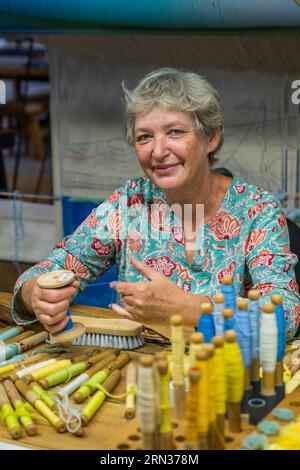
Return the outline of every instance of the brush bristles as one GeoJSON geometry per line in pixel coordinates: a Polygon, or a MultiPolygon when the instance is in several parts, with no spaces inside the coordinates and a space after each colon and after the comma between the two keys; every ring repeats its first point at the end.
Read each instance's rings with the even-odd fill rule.
{"type": "Polygon", "coordinates": [[[73,341],[72,345],[89,346],[107,348],[116,348],[126,350],[132,350],[141,347],[145,342],[143,336],[122,336],[104,335],[93,333],[86,333],[73,341]]]}

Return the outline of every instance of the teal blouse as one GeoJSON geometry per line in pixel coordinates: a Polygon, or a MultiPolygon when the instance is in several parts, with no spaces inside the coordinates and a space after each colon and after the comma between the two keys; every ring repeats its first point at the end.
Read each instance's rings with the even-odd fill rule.
{"type": "Polygon", "coordinates": [[[213,296],[220,290],[220,282],[224,276],[233,276],[237,296],[246,296],[250,287],[261,291],[260,304],[268,303],[272,294],[278,293],[283,296],[287,325],[287,337],[294,337],[300,321],[300,311],[298,287],[293,268],[298,258],[290,252],[289,237],[285,218],[275,197],[261,188],[247,183],[235,177],[232,182],[216,214],[205,224],[200,225],[196,237],[196,244],[193,262],[189,264],[186,257],[183,228],[180,218],[174,215],[167,202],[165,192],[153,184],[148,177],[130,179],[114,192],[84,220],[74,233],[64,238],[52,251],[47,258],[22,274],[15,285],[12,315],[17,324],[36,321],[21,310],[16,294],[24,281],[31,277],[53,269],[67,269],[73,271],[79,281],[82,289],[98,278],[116,262],[119,281],[145,281],[144,276],[133,268],[130,262],[131,255],[163,274],[181,288],[193,294],[213,296]]]}

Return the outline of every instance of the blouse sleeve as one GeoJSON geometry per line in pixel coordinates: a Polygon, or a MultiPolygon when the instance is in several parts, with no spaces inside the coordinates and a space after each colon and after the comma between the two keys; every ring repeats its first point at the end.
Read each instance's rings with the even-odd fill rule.
{"type": "Polygon", "coordinates": [[[18,297],[19,291],[23,283],[30,278],[51,270],[63,269],[73,271],[77,279],[80,283],[80,287],[74,297],[90,283],[94,281],[99,277],[113,265],[115,261],[116,250],[119,246],[119,226],[120,220],[118,206],[118,195],[117,190],[105,201],[95,209],[91,213],[71,235],[67,236],[59,243],[55,247],[46,259],[27,270],[20,276],[15,285],[14,290],[12,309],[12,318],[17,324],[30,323],[35,322],[36,319],[24,311],[18,297]]]}
{"type": "Polygon", "coordinates": [[[246,266],[246,270],[254,289],[258,289],[261,294],[260,301],[260,305],[270,302],[271,296],[276,293],[282,295],[286,319],[286,330],[288,339],[292,338],[295,334],[299,325],[300,320],[299,289],[295,279],[294,267],[297,262],[297,256],[290,252],[290,247],[288,230],[285,216],[281,211],[275,199],[268,203],[261,212],[257,213],[253,220],[249,236],[245,244],[246,266]]]}

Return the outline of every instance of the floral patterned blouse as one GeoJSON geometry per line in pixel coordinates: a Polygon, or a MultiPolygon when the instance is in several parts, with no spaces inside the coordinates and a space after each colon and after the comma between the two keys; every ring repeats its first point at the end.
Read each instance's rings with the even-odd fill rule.
{"type": "Polygon", "coordinates": [[[74,233],[64,238],[53,250],[47,258],[22,274],[15,285],[15,298],[13,310],[13,319],[18,323],[31,322],[35,320],[23,312],[18,303],[16,294],[23,282],[32,276],[36,276],[46,271],[56,269],[64,269],[73,270],[83,289],[99,277],[116,262],[119,281],[137,281],[146,280],[142,274],[134,269],[130,263],[131,254],[167,277],[183,289],[191,293],[212,296],[220,290],[220,282],[224,276],[233,276],[237,296],[246,296],[246,292],[251,288],[257,288],[261,293],[260,304],[269,303],[271,294],[282,293],[287,322],[287,338],[294,337],[300,321],[300,310],[298,289],[293,268],[298,258],[290,252],[288,231],[285,218],[274,196],[260,188],[242,181],[235,176],[214,218],[199,227],[196,237],[194,260],[189,264],[186,257],[183,228],[181,222],[168,205],[164,191],[153,184],[148,177],[131,179],[115,191],[84,220],[74,233]]]}

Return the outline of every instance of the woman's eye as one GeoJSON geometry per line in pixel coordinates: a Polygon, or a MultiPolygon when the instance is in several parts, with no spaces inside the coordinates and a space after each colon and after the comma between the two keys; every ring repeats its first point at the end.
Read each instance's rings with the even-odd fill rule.
{"type": "Polygon", "coordinates": [[[186,132],[181,129],[171,129],[168,131],[168,135],[174,136],[181,135],[185,133],[186,132]]]}
{"type": "Polygon", "coordinates": [[[136,142],[145,142],[147,141],[152,137],[148,134],[144,134],[136,136],[136,142]]]}

